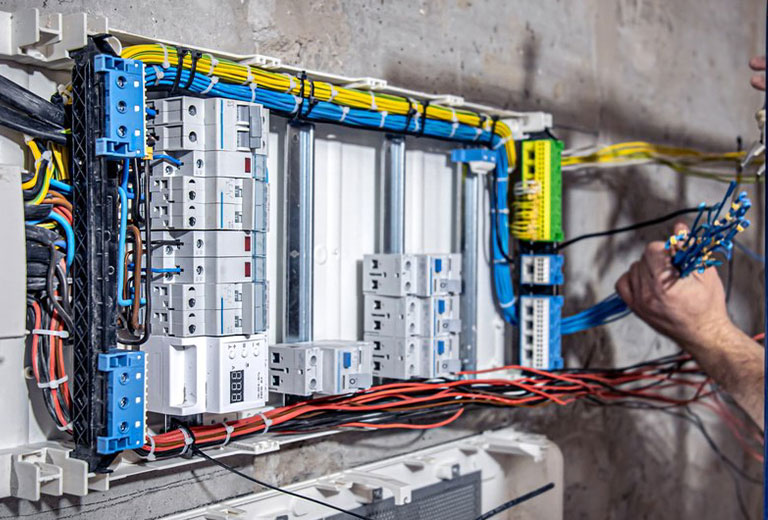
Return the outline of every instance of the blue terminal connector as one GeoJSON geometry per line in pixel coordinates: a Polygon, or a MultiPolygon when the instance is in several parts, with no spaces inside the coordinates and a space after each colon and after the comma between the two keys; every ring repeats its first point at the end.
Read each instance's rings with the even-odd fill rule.
{"type": "Polygon", "coordinates": [[[562,255],[539,254],[522,254],[520,257],[520,283],[524,285],[547,286],[562,285],[564,281],[563,269],[564,259],[562,255]]]}
{"type": "Polygon", "coordinates": [[[521,312],[519,326],[520,365],[543,370],[555,370],[563,367],[563,361],[561,351],[561,318],[563,303],[563,296],[539,295],[526,295],[519,298],[521,312]]]}
{"type": "Polygon", "coordinates": [[[106,399],[106,435],[97,437],[97,452],[103,454],[115,453],[128,449],[138,449],[144,444],[145,420],[145,353],[141,352],[117,349],[113,349],[108,353],[100,354],[98,358],[98,370],[106,373],[107,392],[106,399]]]}
{"type": "Polygon", "coordinates": [[[136,60],[123,59],[107,55],[99,55],[94,58],[94,71],[104,75],[104,123],[101,135],[96,141],[96,155],[116,160],[130,158],[141,158],[146,156],[145,96],[144,64],[136,60]]]}

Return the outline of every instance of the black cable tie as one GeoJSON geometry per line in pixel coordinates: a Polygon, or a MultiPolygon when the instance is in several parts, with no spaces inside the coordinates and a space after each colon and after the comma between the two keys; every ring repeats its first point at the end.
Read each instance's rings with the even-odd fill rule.
{"type": "Polygon", "coordinates": [[[319,102],[314,96],[315,92],[315,83],[310,77],[308,80],[310,84],[310,88],[309,103],[308,108],[306,112],[302,117],[303,120],[308,120],[310,115],[312,111],[319,102]]]}
{"type": "Polygon", "coordinates": [[[181,47],[177,47],[177,66],[176,75],[173,83],[169,92],[169,95],[173,95],[177,93],[183,69],[183,62],[185,58],[189,51],[185,48],[181,47]]]}
{"type": "Polygon", "coordinates": [[[418,136],[421,137],[424,135],[426,125],[427,117],[427,110],[430,105],[431,101],[426,99],[423,104],[424,107],[421,118],[421,125],[419,129],[418,136]]]}
{"type": "Polygon", "coordinates": [[[406,121],[403,132],[407,134],[409,132],[409,128],[413,118],[417,111],[414,107],[416,101],[411,98],[407,98],[409,103],[409,109],[407,115],[406,121]]]}
{"type": "Polygon", "coordinates": [[[495,135],[495,131],[499,117],[498,115],[494,115],[493,117],[492,115],[492,125],[491,127],[490,134],[487,145],[489,148],[493,148],[493,139],[495,135]]]}
{"type": "Polygon", "coordinates": [[[305,70],[300,72],[297,76],[301,83],[299,95],[300,101],[294,111],[291,123],[295,123],[301,120],[303,106],[304,102],[305,86],[305,81],[307,77],[305,70]]]}
{"type": "Polygon", "coordinates": [[[192,61],[191,66],[191,71],[188,79],[182,89],[188,92],[193,83],[195,77],[198,60],[202,57],[202,53],[199,51],[190,51],[192,61]]]}

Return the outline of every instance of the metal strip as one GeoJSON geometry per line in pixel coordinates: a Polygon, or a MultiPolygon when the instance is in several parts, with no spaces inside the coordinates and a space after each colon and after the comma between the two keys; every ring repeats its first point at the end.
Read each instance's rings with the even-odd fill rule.
{"type": "Polygon", "coordinates": [[[382,240],[381,251],[385,253],[404,253],[405,247],[405,164],[406,150],[404,137],[388,135],[385,139],[384,146],[383,191],[383,198],[382,211],[383,211],[381,236],[382,240]]]}
{"type": "Polygon", "coordinates": [[[463,289],[461,299],[461,310],[462,330],[460,346],[460,356],[462,363],[462,370],[475,370],[477,366],[477,351],[476,347],[477,329],[477,297],[478,293],[477,278],[478,246],[478,219],[480,203],[479,198],[481,193],[480,186],[481,179],[466,168],[463,184],[463,214],[462,253],[463,289]]]}
{"type": "Polygon", "coordinates": [[[284,273],[285,287],[283,333],[283,342],[311,341],[312,335],[313,236],[314,158],[314,125],[302,123],[297,124],[289,123],[287,131],[285,190],[285,207],[284,220],[285,224],[284,273]]]}

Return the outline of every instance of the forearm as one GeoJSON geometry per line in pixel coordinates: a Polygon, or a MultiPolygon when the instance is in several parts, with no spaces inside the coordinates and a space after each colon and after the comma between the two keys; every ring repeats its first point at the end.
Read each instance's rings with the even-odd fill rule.
{"type": "Polygon", "coordinates": [[[747,335],[729,321],[718,324],[713,324],[691,338],[678,338],[679,344],[696,359],[704,371],[743,408],[762,429],[764,424],[764,349],[747,335]]]}

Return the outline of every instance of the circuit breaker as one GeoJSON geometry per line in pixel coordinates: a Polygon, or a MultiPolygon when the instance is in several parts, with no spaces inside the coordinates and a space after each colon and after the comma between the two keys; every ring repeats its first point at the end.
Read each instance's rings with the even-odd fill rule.
{"type": "Polygon", "coordinates": [[[434,255],[392,254],[365,255],[363,263],[363,290],[377,295],[398,297],[410,295],[425,297],[435,295],[460,294],[461,290],[461,254],[434,255]]]}
{"type": "Polygon", "coordinates": [[[368,342],[346,341],[318,341],[289,344],[272,345],[269,350],[269,390],[286,394],[305,396],[316,394],[336,395],[368,388],[372,385],[372,344],[368,342]]]}
{"type": "Polygon", "coordinates": [[[268,205],[268,190],[266,168],[268,113],[261,105],[219,98],[198,99],[186,95],[151,101],[149,107],[157,113],[148,126],[148,133],[155,139],[154,156],[151,165],[150,200],[151,219],[158,246],[153,253],[152,318],[153,335],[146,347],[149,357],[148,384],[162,390],[148,404],[150,410],[175,415],[240,411],[264,406],[267,394],[267,353],[268,289],[266,279],[266,240],[268,205]]]}
{"type": "Polygon", "coordinates": [[[377,254],[365,256],[363,264],[364,312],[364,339],[373,343],[373,371],[376,376],[396,379],[429,378],[449,375],[460,370],[459,335],[460,330],[461,254],[431,255],[377,254]]]}

